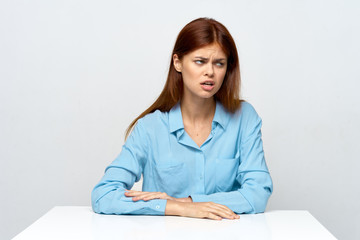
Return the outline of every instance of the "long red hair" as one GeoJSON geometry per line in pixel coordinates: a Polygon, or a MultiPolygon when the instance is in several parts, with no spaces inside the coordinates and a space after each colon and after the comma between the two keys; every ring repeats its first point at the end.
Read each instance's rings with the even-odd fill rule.
{"type": "Polygon", "coordinates": [[[227,69],[222,86],[214,96],[229,112],[233,113],[241,107],[240,92],[240,73],[237,49],[233,39],[226,27],[214,19],[208,18],[198,18],[187,24],[180,32],[178,36],[173,50],[166,83],[160,95],[155,102],[132,122],[126,130],[125,140],[130,133],[132,129],[139,119],[152,112],[159,110],[163,112],[167,112],[180,101],[183,95],[183,85],[182,74],[176,71],[173,60],[174,54],[177,54],[178,58],[181,60],[183,56],[193,51],[213,43],[217,43],[223,50],[227,57],[227,69]]]}

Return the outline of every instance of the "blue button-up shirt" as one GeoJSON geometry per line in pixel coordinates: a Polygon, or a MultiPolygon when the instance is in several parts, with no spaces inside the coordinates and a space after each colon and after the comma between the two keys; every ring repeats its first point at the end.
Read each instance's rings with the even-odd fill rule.
{"type": "Polygon", "coordinates": [[[164,192],[173,197],[179,198],[191,196],[193,202],[213,202],[225,205],[236,213],[256,213],[264,211],[268,200],[272,192],[272,181],[265,162],[261,134],[262,121],[252,106],[246,102],[242,102],[241,109],[233,114],[228,112],[218,101],[212,124],[212,130],[206,141],[199,147],[184,130],[180,104],[175,105],[169,112],[160,112],[159,110],[147,115],[138,121],[131,134],[125,143],[120,154],[106,169],[105,174],[101,180],[95,187],[92,193],[92,207],[95,212],[107,214],[137,214],[164,215],[167,200],[159,199],[133,202],[131,197],[124,196],[125,189],[131,189],[134,183],[140,179],[143,173],[143,191],[155,192],[164,192]]]}

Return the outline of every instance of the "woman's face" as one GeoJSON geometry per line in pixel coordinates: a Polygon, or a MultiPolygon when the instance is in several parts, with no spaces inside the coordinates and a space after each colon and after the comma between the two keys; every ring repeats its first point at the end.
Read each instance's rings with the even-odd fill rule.
{"type": "Polygon", "coordinates": [[[175,69],[182,74],[184,89],[184,97],[191,95],[192,97],[203,98],[212,98],[220,88],[223,82],[227,68],[227,58],[221,47],[217,44],[211,44],[187,54],[180,60],[175,53],[173,57],[175,69]]]}

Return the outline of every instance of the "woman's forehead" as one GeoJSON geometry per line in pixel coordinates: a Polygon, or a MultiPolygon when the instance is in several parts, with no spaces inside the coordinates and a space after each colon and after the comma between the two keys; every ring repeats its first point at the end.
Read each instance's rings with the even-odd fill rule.
{"type": "Polygon", "coordinates": [[[216,43],[212,43],[214,44],[207,45],[203,47],[196,49],[188,54],[194,57],[195,57],[198,55],[202,57],[208,57],[213,56],[217,58],[226,58],[226,55],[220,45],[216,43]]]}

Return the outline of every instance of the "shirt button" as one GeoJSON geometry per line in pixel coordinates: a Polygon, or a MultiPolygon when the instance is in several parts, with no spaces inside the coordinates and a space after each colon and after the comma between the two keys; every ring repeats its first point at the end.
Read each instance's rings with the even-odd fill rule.
{"type": "Polygon", "coordinates": [[[204,177],[200,176],[200,180],[204,179],[202,178],[204,177]]]}
{"type": "Polygon", "coordinates": [[[155,208],[157,209],[160,209],[160,206],[158,205],[157,204],[155,208]]]}

